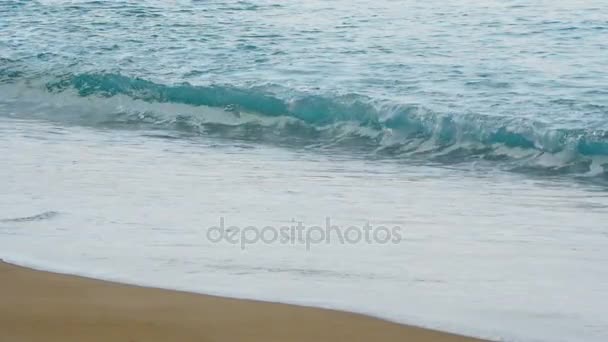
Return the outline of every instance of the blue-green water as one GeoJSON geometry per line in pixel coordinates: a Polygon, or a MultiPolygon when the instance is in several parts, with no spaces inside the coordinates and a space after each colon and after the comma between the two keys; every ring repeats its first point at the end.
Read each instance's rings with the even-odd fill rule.
{"type": "Polygon", "coordinates": [[[503,341],[608,341],[608,255],[608,3],[604,0],[460,0],[448,1],[378,0],[134,1],[0,0],[0,258],[20,264],[142,285],[354,311],[404,323],[503,341]],[[210,239],[208,233],[222,219],[235,227],[284,227],[299,222],[310,228],[305,238],[283,243],[258,240],[242,246],[210,239]],[[402,228],[402,239],[389,244],[313,240],[312,227],[324,227],[330,218],[340,233],[366,225],[402,228]],[[308,250],[300,242],[318,241],[308,250]]]}
{"type": "Polygon", "coordinates": [[[396,158],[407,161],[484,166],[548,176],[567,175],[605,180],[608,168],[608,9],[604,1],[456,1],[448,4],[438,1],[187,1],[47,1],[1,1],[0,11],[0,115],[115,128],[156,128],[181,133],[211,135],[316,148],[338,148],[380,158],[396,158]],[[111,98],[95,109],[91,109],[91,98],[111,98]]]}

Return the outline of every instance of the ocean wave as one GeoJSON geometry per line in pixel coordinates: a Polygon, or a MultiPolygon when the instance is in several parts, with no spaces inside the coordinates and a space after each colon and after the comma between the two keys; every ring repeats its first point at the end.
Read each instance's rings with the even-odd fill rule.
{"type": "MultiPolygon", "coordinates": [[[[240,87],[229,85],[215,85],[201,86],[186,84],[169,85],[112,73],[68,74],[50,79],[25,81],[10,68],[4,68],[4,77],[12,77],[11,85],[3,85],[5,95],[0,100],[13,108],[9,112],[41,119],[93,126],[174,130],[178,132],[320,148],[340,148],[360,151],[382,158],[405,158],[442,163],[482,162],[517,171],[554,175],[573,174],[607,178],[608,170],[608,130],[603,129],[553,127],[547,123],[528,120],[516,117],[495,116],[465,113],[439,113],[417,104],[396,103],[357,94],[335,95],[314,94],[273,86],[240,87]]],[[[0,109],[6,115],[7,108],[0,109]]]]}

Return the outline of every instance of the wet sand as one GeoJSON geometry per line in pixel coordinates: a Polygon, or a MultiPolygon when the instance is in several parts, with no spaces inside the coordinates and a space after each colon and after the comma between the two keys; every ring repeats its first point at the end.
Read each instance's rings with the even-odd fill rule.
{"type": "Polygon", "coordinates": [[[0,341],[13,342],[111,342],[224,341],[230,342],[241,341],[287,342],[292,341],[419,341],[450,342],[481,341],[476,339],[425,329],[397,324],[361,315],[344,312],[274,303],[226,298],[120,284],[80,277],[33,270],[0,262],[0,341]]]}

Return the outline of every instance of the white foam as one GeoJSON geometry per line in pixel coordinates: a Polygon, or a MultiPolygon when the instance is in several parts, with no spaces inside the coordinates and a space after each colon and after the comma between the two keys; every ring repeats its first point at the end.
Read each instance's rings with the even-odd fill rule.
{"type": "Polygon", "coordinates": [[[273,301],[353,311],[404,323],[482,337],[518,341],[604,341],[608,336],[608,323],[604,315],[608,297],[605,241],[608,198],[601,192],[590,192],[576,184],[546,184],[506,174],[480,175],[450,170],[342,158],[262,147],[246,148],[219,142],[211,143],[155,139],[128,132],[107,133],[75,128],[64,129],[63,135],[48,135],[49,125],[14,121],[0,121],[3,131],[13,133],[0,136],[0,154],[6,167],[0,168],[3,189],[0,195],[0,219],[29,216],[54,210],[60,214],[42,220],[0,223],[0,257],[8,262],[44,270],[85,276],[112,281],[216,295],[273,301]],[[328,215],[336,225],[399,225],[405,230],[400,244],[318,244],[309,251],[302,245],[260,243],[243,248],[227,243],[213,243],[206,239],[207,229],[224,217],[229,225],[279,226],[296,220],[308,225],[322,225],[328,215]]]}

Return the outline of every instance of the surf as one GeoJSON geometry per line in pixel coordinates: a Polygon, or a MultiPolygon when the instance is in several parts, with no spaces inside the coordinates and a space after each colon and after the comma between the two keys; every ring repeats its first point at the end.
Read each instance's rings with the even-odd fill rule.
{"type": "Polygon", "coordinates": [[[306,93],[278,87],[240,87],[229,85],[162,84],[139,78],[109,73],[68,74],[54,77],[21,79],[21,73],[13,73],[14,78],[0,86],[4,94],[1,115],[46,120],[101,128],[165,130],[188,135],[202,135],[307,148],[332,149],[360,153],[375,158],[396,158],[404,160],[445,164],[480,163],[508,170],[549,176],[572,175],[604,180],[608,177],[608,131],[601,129],[577,128],[553,128],[546,123],[511,117],[482,115],[467,113],[438,113],[417,104],[398,103],[356,94],[339,95],[306,93]]]}

